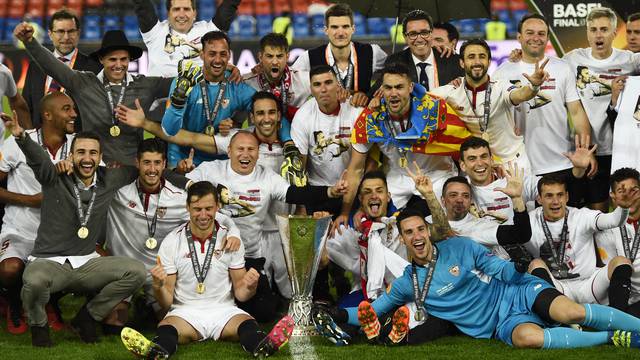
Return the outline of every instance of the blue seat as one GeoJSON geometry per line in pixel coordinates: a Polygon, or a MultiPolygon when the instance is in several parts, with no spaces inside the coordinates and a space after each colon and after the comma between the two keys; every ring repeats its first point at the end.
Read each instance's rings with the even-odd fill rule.
{"type": "Polygon", "coordinates": [[[362,14],[355,12],[354,13],[354,20],[355,30],[354,35],[359,36],[366,35],[367,33],[367,25],[366,18],[362,14]]]}
{"type": "Polygon", "coordinates": [[[105,15],[103,18],[103,32],[106,32],[112,30],[117,30],[121,29],[120,20],[119,16],[115,15],[105,15]]]}
{"type": "Polygon", "coordinates": [[[207,21],[211,20],[215,15],[216,13],[216,8],[214,4],[214,2],[208,3],[210,2],[200,1],[199,4],[197,13],[198,17],[198,20],[202,20],[207,21]]]}
{"type": "Polygon", "coordinates": [[[314,36],[321,37],[325,36],[324,29],[325,26],[324,21],[324,15],[320,14],[315,14],[317,15],[312,15],[310,19],[311,31],[311,35],[314,36]]]}
{"type": "Polygon", "coordinates": [[[384,35],[388,33],[389,29],[389,28],[383,18],[379,18],[371,17],[372,18],[367,18],[367,33],[370,35],[384,35]]]}
{"type": "Polygon", "coordinates": [[[13,18],[4,18],[5,21],[4,26],[4,38],[10,42],[13,38],[13,31],[16,26],[22,21],[21,19],[13,18]]]}
{"type": "Polygon", "coordinates": [[[256,20],[253,16],[247,15],[238,15],[231,25],[229,33],[230,37],[250,38],[255,36],[256,32],[256,20]]]}
{"type": "Polygon", "coordinates": [[[529,13],[529,11],[525,9],[521,10],[513,10],[512,13],[513,16],[512,17],[513,19],[516,23],[520,21],[520,19],[529,13]]]}
{"type": "Polygon", "coordinates": [[[292,14],[292,24],[295,37],[306,37],[310,36],[309,22],[306,14],[292,14]]]}
{"type": "Polygon", "coordinates": [[[261,37],[267,34],[272,32],[273,16],[269,14],[267,15],[256,15],[256,21],[257,35],[261,37]]]}
{"type": "Polygon", "coordinates": [[[511,14],[509,10],[508,9],[505,9],[501,10],[497,10],[496,13],[498,16],[499,20],[500,20],[506,23],[510,22],[511,18],[511,14]]]}
{"type": "Polygon", "coordinates": [[[476,19],[464,19],[460,21],[458,29],[462,37],[463,36],[472,36],[478,32],[478,27],[477,29],[478,23],[474,20],[476,19]]]}

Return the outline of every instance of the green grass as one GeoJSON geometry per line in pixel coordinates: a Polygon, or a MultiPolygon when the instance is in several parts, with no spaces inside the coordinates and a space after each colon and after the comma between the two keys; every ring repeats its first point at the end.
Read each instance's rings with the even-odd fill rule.
{"type": "MultiPolygon", "coordinates": [[[[316,359],[366,360],[401,359],[462,359],[466,360],[477,359],[508,359],[512,360],[545,359],[581,360],[592,359],[640,359],[640,349],[622,349],[609,346],[602,346],[594,348],[569,350],[521,350],[513,349],[496,340],[476,340],[461,336],[446,338],[420,346],[387,347],[370,345],[362,343],[345,347],[337,347],[322,338],[312,338],[311,341],[314,346],[316,359]]],[[[32,347],[29,333],[17,336],[11,335],[5,331],[6,325],[4,319],[0,323],[0,360],[27,359],[135,359],[132,355],[125,350],[117,336],[102,337],[100,343],[91,345],[82,343],[78,337],[68,329],[58,333],[52,333],[54,348],[38,349],[32,347]]],[[[207,341],[179,347],[175,359],[250,359],[237,343],[207,341]]],[[[72,317],[83,299],[67,296],[61,302],[65,319],[72,317]]],[[[286,345],[282,351],[274,355],[273,359],[292,359],[290,346],[286,345]]],[[[307,353],[295,352],[299,354],[295,359],[312,359],[307,353]]],[[[151,337],[154,331],[150,330],[144,332],[151,337]]]]}

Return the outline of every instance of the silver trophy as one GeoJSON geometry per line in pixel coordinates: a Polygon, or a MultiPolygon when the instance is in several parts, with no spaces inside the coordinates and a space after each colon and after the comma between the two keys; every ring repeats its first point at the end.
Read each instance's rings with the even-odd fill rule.
{"type": "Polygon", "coordinates": [[[329,227],[331,223],[331,217],[316,219],[305,216],[290,216],[277,216],[278,226],[284,253],[287,270],[292,287],[292,298],[289,308],[289,315],[294,319],[295,325],[292,336],[311,336],[317,334],[311,318],[312,298],[312,291],[322,252],[325,246],[329,227]]]}

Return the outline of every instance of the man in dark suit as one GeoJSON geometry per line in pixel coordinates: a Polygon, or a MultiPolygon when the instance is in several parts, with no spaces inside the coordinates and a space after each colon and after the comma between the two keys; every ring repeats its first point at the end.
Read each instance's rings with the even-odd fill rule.
{"type": "Polygon", "coordinates": [[[432,40],[433,22],[430,16],[425,12],[421,10],[415,10],[408,13],[403,20],[403,26],[404,36],[408,44],[408,48],[395,53],[388,57],[385,64],[397,62],[404,63],[410,68],[412,81],[421,84],[428,90],[440,86],[445,85],[457,77],[464,76],[464,72],[460,65],[460,57],[455,54],[443,57],[441,51],[437,48],[432,48],[432,40]]]}
{"type": "MultiPolygon", "coordinates": [[[[90,71],[97,74],[103,68],[100,64],[78,50],[77,46],[80,35],[80,22],[77,16],[65,9],[61,9],[53,14],[49,23],[49,29],[48,34],[52,41],[54,46],[53,53],[58,59],[66,64],[71,68],[77,70],[90,71]]],[[[40,101],[44,95],[52,91],[61,91],[65,90],[57,82],[47,75],[37,66],[29,66],[24,87],[22,94],[26,101],[31,111],[32,124],[36,128],[40,127],[42,122],[40,118],[40,101]]],[[[75,125],[80,125],[79,115],[75,125]]]]}

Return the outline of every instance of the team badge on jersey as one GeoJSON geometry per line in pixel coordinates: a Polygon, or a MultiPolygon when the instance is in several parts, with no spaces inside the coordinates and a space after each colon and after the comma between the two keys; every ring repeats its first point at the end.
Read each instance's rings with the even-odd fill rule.
{"type": "Polygon", "coordinates": [[[457,277],[458,276],[460,275],[460,270],[458,265],[454,265],[449,267],[449,271],[452,275],[457,277]]]}
{"type": "Polygon", "coordinates": [[[158,207],[157,210],[157,214],[158,218],[164,218],[167,212],[167,207],[158,207]]]}
{"type": "Polygon", "coordinates": [[[137,205],[136,204],[134,201],[129,201],[128,203],[128,207],[134,209],[132,208],[136,208],[137,205]]]}

